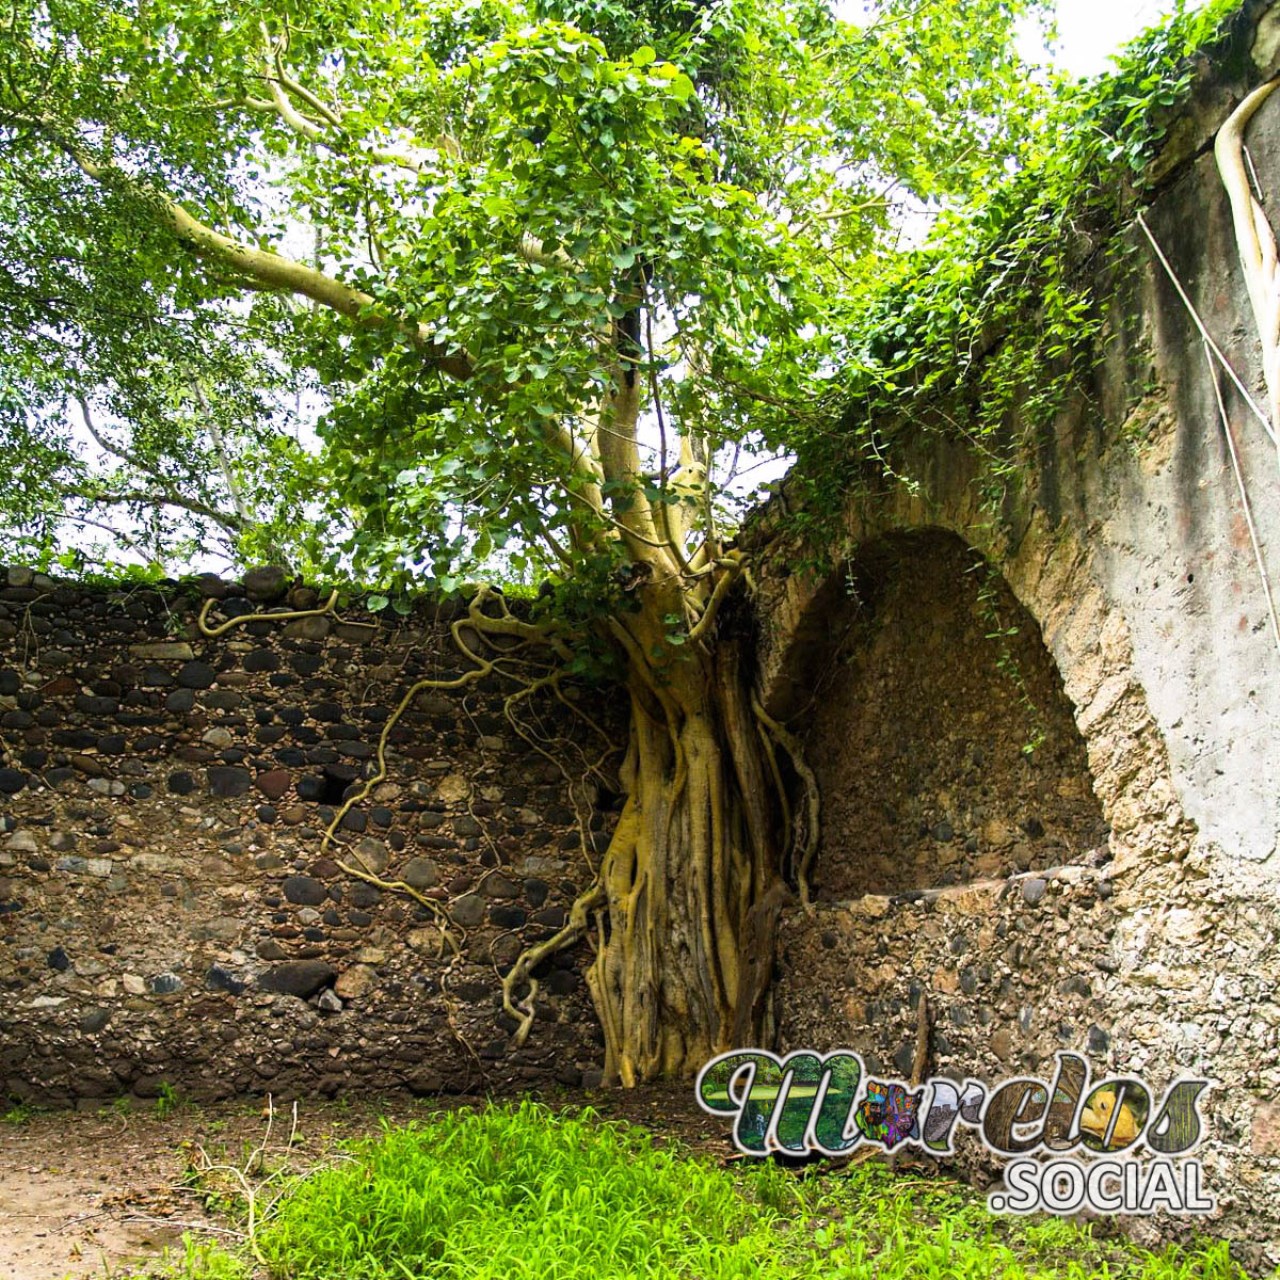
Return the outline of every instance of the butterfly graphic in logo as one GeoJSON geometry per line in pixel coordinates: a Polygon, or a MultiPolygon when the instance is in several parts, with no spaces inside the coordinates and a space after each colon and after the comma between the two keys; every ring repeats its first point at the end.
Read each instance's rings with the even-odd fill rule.
{"type": "Polygon", "coordinates": [[[882,1143],[887,1151],[909,1138],[918,1138],[917,1113],[924,1095],[924,1089],[911,1093],[900,1084],[869,1080],[866,1085],[866,1095],[855,1112],[855,1125],[869,1141],[882,1143]]]}

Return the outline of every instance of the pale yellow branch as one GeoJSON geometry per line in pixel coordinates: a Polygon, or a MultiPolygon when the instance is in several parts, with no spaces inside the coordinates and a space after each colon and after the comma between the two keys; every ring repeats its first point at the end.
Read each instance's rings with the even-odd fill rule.
{"type": "Polygon", "coordinates": [[[618,360],[613,371],[613,383],[599,417],[595,433],[599,462],[606,480],[628,487],[613,502],[614,516],[633,559],[665,572],[679,573],[669,542],[660,538],[651,503],[639,488],[641,472],[637,433],[641,399],[638,378],[633,370],[629,377],[618,360]]]}
{"type": "Polygon", "coordinates": [[[600,507],[590,503],[585,499],[571,491],[567,491],[568,497],[585,505],[600,519],[611,527],[621,540],[629,540],[658,551],[669,552],[670,544],[666,541],[644,537],[610,515],[600,507]]]}
{"type": "MultiPolygon", "coordinates": [[[[63,136],[55,121],[41,116],[30,121],[88,177],[101,184],[131,191],[152,206],[161,222],[196,253],[219,263],[264,289],[285,292],[308,299],[347,318],[366,329],[380,329],[392,326],[402,331],[423,356],[443,372],[462,381],[470,380],[474,369],[469,355],[437,343],[427,325],[385,312],[370,295],[320,271],[279,254],[242,243],[203,223],[176,201],[152,187],[142,185],[118,167],[93,160],[83,147],[63,136]]],[[[604,507],[600,488],[605,471],[588,446],[576,440],[562,423],[543,419],[536,428],[553,447],[563,454],[571,471],[582,481],[585,498],[598,512],[604,507]]]]}
{"type": "MultiPolygon", "coordinates": [[[[243,104],[274,111],[295,132],[313,142],[336,152],[346,150],[332,135],[295,109],[288,98],[295,97],[310,107],[335,129],[343,127],[343,117],[287,73],[283,61],[283,46],[279,42],[273,45],[264,24],[262,29],[270,63],[267,77],[273,98],[270,103],[246,99],[243,104]]],[[[435,166],[438,156],[425,148],[391,148],[369,145],[363,153],[375,163],[403,169],[418,174],[435,166]]],[[[541,240],[525,232],[519,240],[519,253],[528,261],[546,267],[574,267],[574,260],[561,249],[547,253],[541,240]]],[[[438,139],[439,152],[455,160],[463,158],[461,149],[454,138],[441,134],[438,139]]]]}
{"type": "Polygon", "coordinates": [[[281,83],[286,90],[309,106],[329,124],[335,128],[342,127],[342,115],[330,107],[300,83],[288,75],[283,66],[283,49],[277,51],[275,62],[281,83]]]}
{"type": "Polygon", "coordinates": [[[716,583],[709,601],[701,619],[689,634],[690,643],[699,640],[707,633],[717,617],[720,608],[742,569],[742,563],[736,558],[729,558],[728,563],[732,566],[722,571],[722,575],[716,583]]]}
{"type": "Polygon", "coordinates": [[[268,66],[266,78],[271,96],[271,104],[279,116],[291,129],[310,140],[317,141],[322,139],[324,130],[294,109],[283,87],[287,82],[282,63],[282,44],[272,41],[266,26],[263,22],[259,27],[264,41],[268,66]]]}
{"type": "Polygon", "coordinates": [[[391,324],[401,328],[427,359],[452,376],[465,380],[471,376],[471,362],[465,354],[451,351],[434,341],[427,326],[395,317],[381,310],[371,296],[320,271],[273,252],[242,244],[199,221],[177,202],[151,188],[143,188],[115,166],[99,164],[88,158],[80,148],[59,139],[54,140],[88,177],[101,183],[130,189],[153,205],[178,238],[198,253],[210,257],[250,277],[265,286],[305,297],[368,328],[383,328],[391,324]]]}

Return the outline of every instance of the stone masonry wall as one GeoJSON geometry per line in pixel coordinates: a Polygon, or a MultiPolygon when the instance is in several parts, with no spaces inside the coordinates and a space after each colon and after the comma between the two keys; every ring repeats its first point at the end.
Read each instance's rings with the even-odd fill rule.
{"type": "Polygon", "coordinates": [[[812,878],[819,901],[846,901],[866,893],[893,894],[992,879],[1029,869],[1065,865],[1106,844],[1109,833],[1092,790],[1085,748],[1038,628],[989,565],[952,534],[928,533],[886,539],[863,549],[845,576],[841,600],[827,611],[833,641],[826,670],[816,677],[811,709],[797,717],[824,799],[821,841],[812,878]]]}
{"type": "MultiPolygon", "coordinates": [[[[503,686],[487,682],[454,692],[423,692],[388,737],[389,778],[346,816],[336,845],[321,853],[322,831],[354,784],[373,772],[379,735],[398,699],[419,676],[454,677],[470,666],[455,652],[442,610],[424,605],[408,619],[347,609],[348,622],[325,616],[239,626],[217,639],[199,638],[193,623],[200,599],[174,589],[84,589],[13,568],[0,571],[0,1093],[49,1103],[155,1093],[166,1083],[195,1098],[263,1090],[291,1094],[407,1086],[418,1091],[467,1091],[582,1081],[602,1056],[577,954],[563,954],[545,967],[534,1028],[522,1049],[510,1048],[511,1019],[500,1013],[499,979],[523,945],[556,932],[587,873],[574,800],[592,845],[602,846],[616,817],[585,784],[584,751],[600,755],[577,720],[551,698],[522,708],[522,718],[550,749],[542,756],[503,717],[503,686]],[[433,913],[409,896],[343,874],[338,857],[390,881],[402,879],[450,911],[463,955],[444,950],[433,913]]],[[[264,608],[315,607],[316,593],[296,587],[286,600],[279,574],[253,574],[254,601],[240,585],[203,581],[204,594],[222,596],[213,621],[264,608]]]]}
{"type": "MultiPolygon", "coordinates": [[[[1280,794],[1280,663],[1199,329],[1137,222],[1122,232],[1129,251],[1118,270],[1098,265],[1097,296],[1108,299],[1093,385],[1080,389],[1053,427],[1025,439],[1020,484],[1007,489],[999,512],[983,501],[983,466],[964,442],[940,431],[895,464],[911,485],[884,478],[847,497],[831,578],[786,573],[786,564],[813,559],[766,516],[753,530],[755,548],[775,562],[761,573],[761,699],[776,716],[797,716],[829,658],[833,611],[850,564],[887,538],[956,536],[996,569],[1043,636],[1086,751],[1089,783],[1109,832],[1103,860],[1077,847],[1066,864],[1003,874],[916,893],[887,892],[884,880],[845,878],[849,898],[785,916],[777,1007],[783,1048],[856,1046],[899,1072],[909,1065],[917,996],[926,993],[933,1019],[927,1070],[992,1079],[1045,1071],[1057,1047],[1086,1053],[1096,1075],[1139,1075],[1159,1090],[1180,1075],[1211,1079],[1200,1155],[1218,1216],[1195,1224],[1231,1239],[1238,1256],[1259,1269],[1280,1265],[1280,794]]],[[[1259,403],[1267,402],[1256,335],[1225,194],[1211,153],[1214,134],[1251,87],[1280,71],[1280,3],[1245,0],[1225,43],[1197,62],[1191,94],[1154,169],[1160,184],[1144,218],[1196,312],[1259,403]]],[[[1280,521],[1275,448],[1224,375],[1218,375],[1272,583],[1279,579],[1280,521]]],[[[1273,223],[1280,169],[1280,97],[1272,96],[1253,119],[1246,140],[1273,223]]],[[[1126,1220],[1133,1230],[1187,1231],[1188,1221],[1126,1220]]],[[[943,646],[938,646],[938,688],[948,679],[943,646]]]]}
{"type": "MultiPolygon", "coordinates": [[[[930,1023],[924,1074],[991,1080],[1052,1071],[1055,1050],[1082,1052],[1103,1063],[1111,1056],[1113,1003],[1106,979],[1120,968],[1111,834],[1094,789],[1085,747],[1038,627],[980,555],[949,533],[928,530],[868,540],[818,608],[828,621],[829,661],[810,663],[817,696],[792,712],[823,790],[823,833],[813,873],[815,913],[790,912],[783,925],[776,996],[785,1049],[847,1047],[860,1053],[872,1071],[910,1080],[916,1068],[918,1009],[923,997],[930,1023]]],[[[985,1179],[997,1172],[972,1142],[958,1152],[967,1169],[985,1179]]]]}

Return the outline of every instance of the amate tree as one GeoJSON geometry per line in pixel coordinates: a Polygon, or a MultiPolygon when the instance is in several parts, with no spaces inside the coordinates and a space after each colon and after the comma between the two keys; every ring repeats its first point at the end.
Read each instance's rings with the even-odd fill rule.
{"type": "Polygon", "coordinates": [[[627,1083],[695,1069],[713,1053],[764,1035],[774,915],[790,890],[802,894],[818,831],[818,801],[794,737],[752,701],[750,635],[736,602],[751,586],[751,564],[733,540],[737,468],[786,446],[794,422],[823,423],[835,351],[825,316],[865,281],[911,207],[917,220],[1015,165],[1039,102],[1012,47],[1020,0],[882,0],[840,19],[820,0],[188,0],[12,0],[0,24],[0,309],[11,335],[0,358],[3,449],[20,481],[4,499],[14,519],[49,522],[67,502],[177,511],[213,522],[245,556],[274,547],[308,568],[359,575],[392,593],[429,581],[448,590],[479,569],[547,579],[548,607],[517,617],[488,589],[471,602],[473,676],[498,667],[552,693],[583,661],[584,643],[614,658],[631,712],[620,777],[626,801],[614,837],[565,929],[506,975],[507,1004],[529,1028],[538,959],[592,935],[591,989],[605,1033],[608,1077],[627,1083]],[[319,456],[278,427],[289,393],[319,406],[319,456]],[[67,439],[89,427],[110,461],[109,478],[87,471],[67,439]]]}

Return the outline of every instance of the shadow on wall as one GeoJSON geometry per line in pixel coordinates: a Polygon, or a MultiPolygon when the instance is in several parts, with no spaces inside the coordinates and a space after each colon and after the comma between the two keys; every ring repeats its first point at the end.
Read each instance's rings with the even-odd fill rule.
{"type": "Polygon", "coordinates": [[[1092,860],[1092,851],[1106,844],[1108,831],[1092,786],[1084,745],[1059,676],[1035,622],[983,556],[948,531],[925,531],[876,539],[835,575],[823,612],[822,646],[809,649],[804,665],[812,683],[808,705],[797,704],[792,723],[802,727],[823,795],[823,833],[813,878],[818,901],[844,901],[866,894],[895,894],[1008,876],[1015,872],[1092,860]]]}

